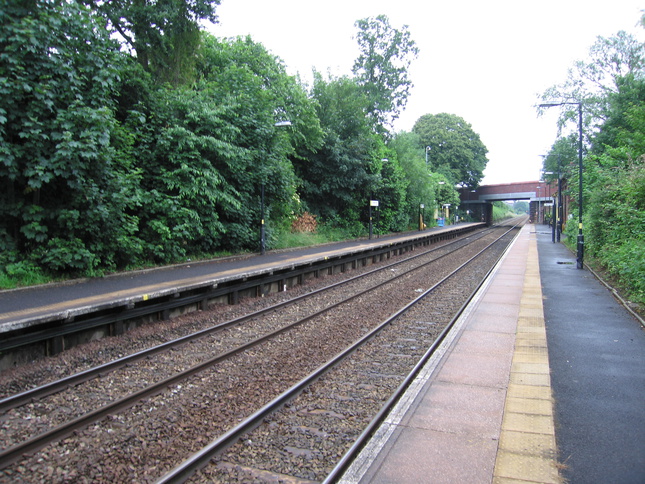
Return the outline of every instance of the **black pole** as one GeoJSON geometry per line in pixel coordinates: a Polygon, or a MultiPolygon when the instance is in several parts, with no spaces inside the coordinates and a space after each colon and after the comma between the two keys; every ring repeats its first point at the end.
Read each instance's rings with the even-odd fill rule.
{"type": "Polygon", "coordinates": [[[562,181],[560,172],[560,168],[558,168],[558,192],[557,215],[557,242],[561,242],[562,220],[563,213],[562,202],[562,181]]]}
{"type": "Polygon", "coordinates": [[[582,103],[578,103],[579,138],[578,151],[579,173],[579,202],[578,200],[579,208],[579,226],[577,246],[577,269],[583,269],[584,247],[583,222],[583,162],[582,147],[583,143],[582,134],[582,103]]]}
{"type": "Polygon", "coordinates": [[[261,220],[260,235],[261,251],[261,255],[265,255],[266,246],[265,241],[265,228],[264,205],[265,189],[265,185],[263,182],[261,185],[261,220]]]}
{"type": "Polygon", "coordinates": [[[376,219],[377,240],[379,237],[380,239],[380,206],[376,208],[377,221],[376,219]]]}
{"type": "Polygon", "coordinates": [[[552,214],[552,223],[551,221],[552,229],[552,242],[555,243],[556,241],[556,228],[557,214],[556,209],[557,203],[556,198],[554,195],[552,214]]]}
{"type": "Polygon", "coordinates": [[[373,230],[372,225],[372,208],[371,201],[370,199],[369,212],[369,239],[372,239],[373,230]]]}

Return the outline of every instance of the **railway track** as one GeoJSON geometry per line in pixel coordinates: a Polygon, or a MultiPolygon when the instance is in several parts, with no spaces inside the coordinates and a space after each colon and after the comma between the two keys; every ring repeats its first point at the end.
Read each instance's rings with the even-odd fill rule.
{"type": "Polygon", "coordinates": [[[465,304],[476,290],[515,234],[511,229],[488,247],[482,250],[388,318],[359,340],[231,431],[205,447],[161,478],[158,482],[181,482],[279,481],[332,482],[340,476],[362,444],[383,419],[424,363],[438,346],[465,304]],[[467,287],[463,285],[462,271],[470,271],[467,287]]]}
{"type": "Polygon", "coordinates": [[[165,321],[190,312],[208,310],[210,305],[224,303],[237,304],[241,299],[264,296],[298,286],[312,277],[317,278],[322,274],[333,274],[380,261],[472,232],[484,224],[470,223],[461,227],[422,234],[385,238],[382,243],[365,246],[359,242],[347,246],[346,250],[332,249],[314,253],[311,258],[304,254],[295,259],[287,258],[291,264],[281,264],[285,257],[275,254],[267,258],[273,261],[267,265],[258,258],[246,264],[235,258],[213,262],[186,264],[173,268],[173,277],[167,280],[160,271],[94,279],[70,291],[62,288],[52,288],[44,294],[39,290],[16,291],[16,298],[11,291],[0,291],[0,306],[4,307],[0,319],[0,370],[5,370],[40,357],[55,355],[74,346],[106,336],[117,336],[152,321],[165,321]]]}
{"type": "MultiPolygon", "coordinates": [[[[381,321],[394,312],[392,307],[413,301],[417,291],[426,291],[422,285],[442,278],[438,272],[448,273],[468,257],[461,255],[491,236],[482,234],[481,238],[475,236],[415,256],[413,260],[401,261],[350,279],[341,284],[215,326],[191,335],[44,386],[32,393],[24,392],[0,401],[3,430],[8,429],[0,456],[1,477],[29,476],[26,481],[53,478],[58,481],[85,475],[95,482],[142,480],[153,481],[186,456],[212,441],[220,439],[232,428],[310,375],[354,341],[371,339],[374,321],[381,321]],[[110,449],[109,466],[99,460],[91,465],[85,462],[83,449],[100,456],[105,448],[110,449]],[[174,429],[182,433],[180,446],[174,429]]],[[[420,337],[406,328],[407,340],[418,341],[411,346],[424,347],[420,337]]],[[[401,346],[401,359],[408,360],[409,347],[401,346]]],[[[457,299],[452,295],[444,295],[442,305],[457,299]]],[[[426,324],[421,324],[422,334],[431,334],[426,324]]],[[[442,323],[432,321],[438,329],[442,323]]],[[[322,468],[330,471],[328,462],[322,468]]]]}

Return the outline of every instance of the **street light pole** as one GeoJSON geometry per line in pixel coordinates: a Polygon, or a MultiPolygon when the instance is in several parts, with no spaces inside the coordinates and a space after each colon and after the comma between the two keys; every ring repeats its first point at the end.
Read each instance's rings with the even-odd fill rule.
{"type": "Polygon", "coordinates": [[[583,269],[584,247],[583,222],[582,215],[583,217],[583,179],[582,144],[583,144],[582,137],[582,103],[578,103],[578,108],[579,140],[578,148],[579,162],[579,225],[577,249],[577,269],[583,269]]]}
{"type": "Polygon", "coordinates": [[[563,217],[564,215],[562,197],[562,172],[561,167],[560,156],[558,153],[558,209],[557,207],[558,212],[557,241],[560,242],[563,224],[563,217]]]}
{"type": "MultiPolygon", "coordinates": [[[[260,235],[260,243],[261,255],[265,255],[266,249],[266,240],[265,217],[265,184],[264,173],[262,173],[261,190],[261,199],[260,204],[261,212],[260,235]]],[[[291,122],[287,120],[283,121],[279,121],[274,124],[275,127],[286,127],[291,126],[291,122]]]]}
{"type": "Polygon", "coordinates": [[[261,255],[265,255],[266,250],[265,233],[265,218],[264,213],[265,191],[265,183],[262,179],[261,188],[261,214],[260,237],[260,241],[261,255]]]}
{"type": "Polygon", "coordinates": [[[558,103],[548,103],[540,104],[539,107],[549,107],[567,105],[578,105],[578,134],[579,138],[578,143],[578,163],[579,185],[578,189],[579,193],[578,207],[579,211],[578,237],[577,242],[577,269],[584,269],[583,261],[584,259],[584,245],[583,224],[582,220],[583,212],[583,183],[582,179],[583,173],[583,159],[582,150],[583,146],[582,109],[582,102],[562,102],[558,103]]]}

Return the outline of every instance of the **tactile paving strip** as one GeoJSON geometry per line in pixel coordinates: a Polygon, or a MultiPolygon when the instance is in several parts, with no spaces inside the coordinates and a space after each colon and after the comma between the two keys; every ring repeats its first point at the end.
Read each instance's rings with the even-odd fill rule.
{"type": "Polygon", "coordinates": [[[494,472],[493,483],[500,484],[515,482],[562,483],[558,470],[553,414],[553,401],[551,391],[545,325],[543,314],[541,289],[536,240],[532,235],[529,248],[528,259],[516,337],[515,348],[505,406],[501,432],[494,472]]]}

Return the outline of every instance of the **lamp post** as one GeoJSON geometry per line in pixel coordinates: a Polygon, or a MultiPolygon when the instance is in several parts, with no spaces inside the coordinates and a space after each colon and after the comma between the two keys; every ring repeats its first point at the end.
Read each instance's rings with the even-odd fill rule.
{"type": "Polygon", "coordinates": [[[578,205],[579,213],[578,236],[577,243],[577,269],[583,269],[584,249],[584,245],[583,224],[582,220],[583,214],[583,183],[582,179],[583,173],[582,146],[583,142],[582,121],[582,102],[560,102],[558,103],[548,103],[540,104],[539,107],[548,107],[568,105],[578,105],[578,128],[579,130],[578,151],[579,188],[578,186],[579,195],[578,205]]]}
{"type": "MultiPolygon", "coordinates": [[[[265,185],[264,172],[263,175],[261,185],[261,199],[260,203],[261,207],[260,239],[261,255],[265,255],[266,249],[266,241],[265,218],[265,185]]],[[[274,124],[275,127],[287,127],[292,125],[291,121],[285,120],[283,121],[279,121],[274,124]]]]}
{"type": "MultiPolygon", "coordinates": [[[[562,199],[562,175],[561,170],[560,157],[558,153],[558,204],[557,211],[558,209],[557,232],[557,242],[560,242],[563,224],[563,217],[564,215],[562,199]]],[[[581,191],[580,194],[581,197],[581,191]]]]}

